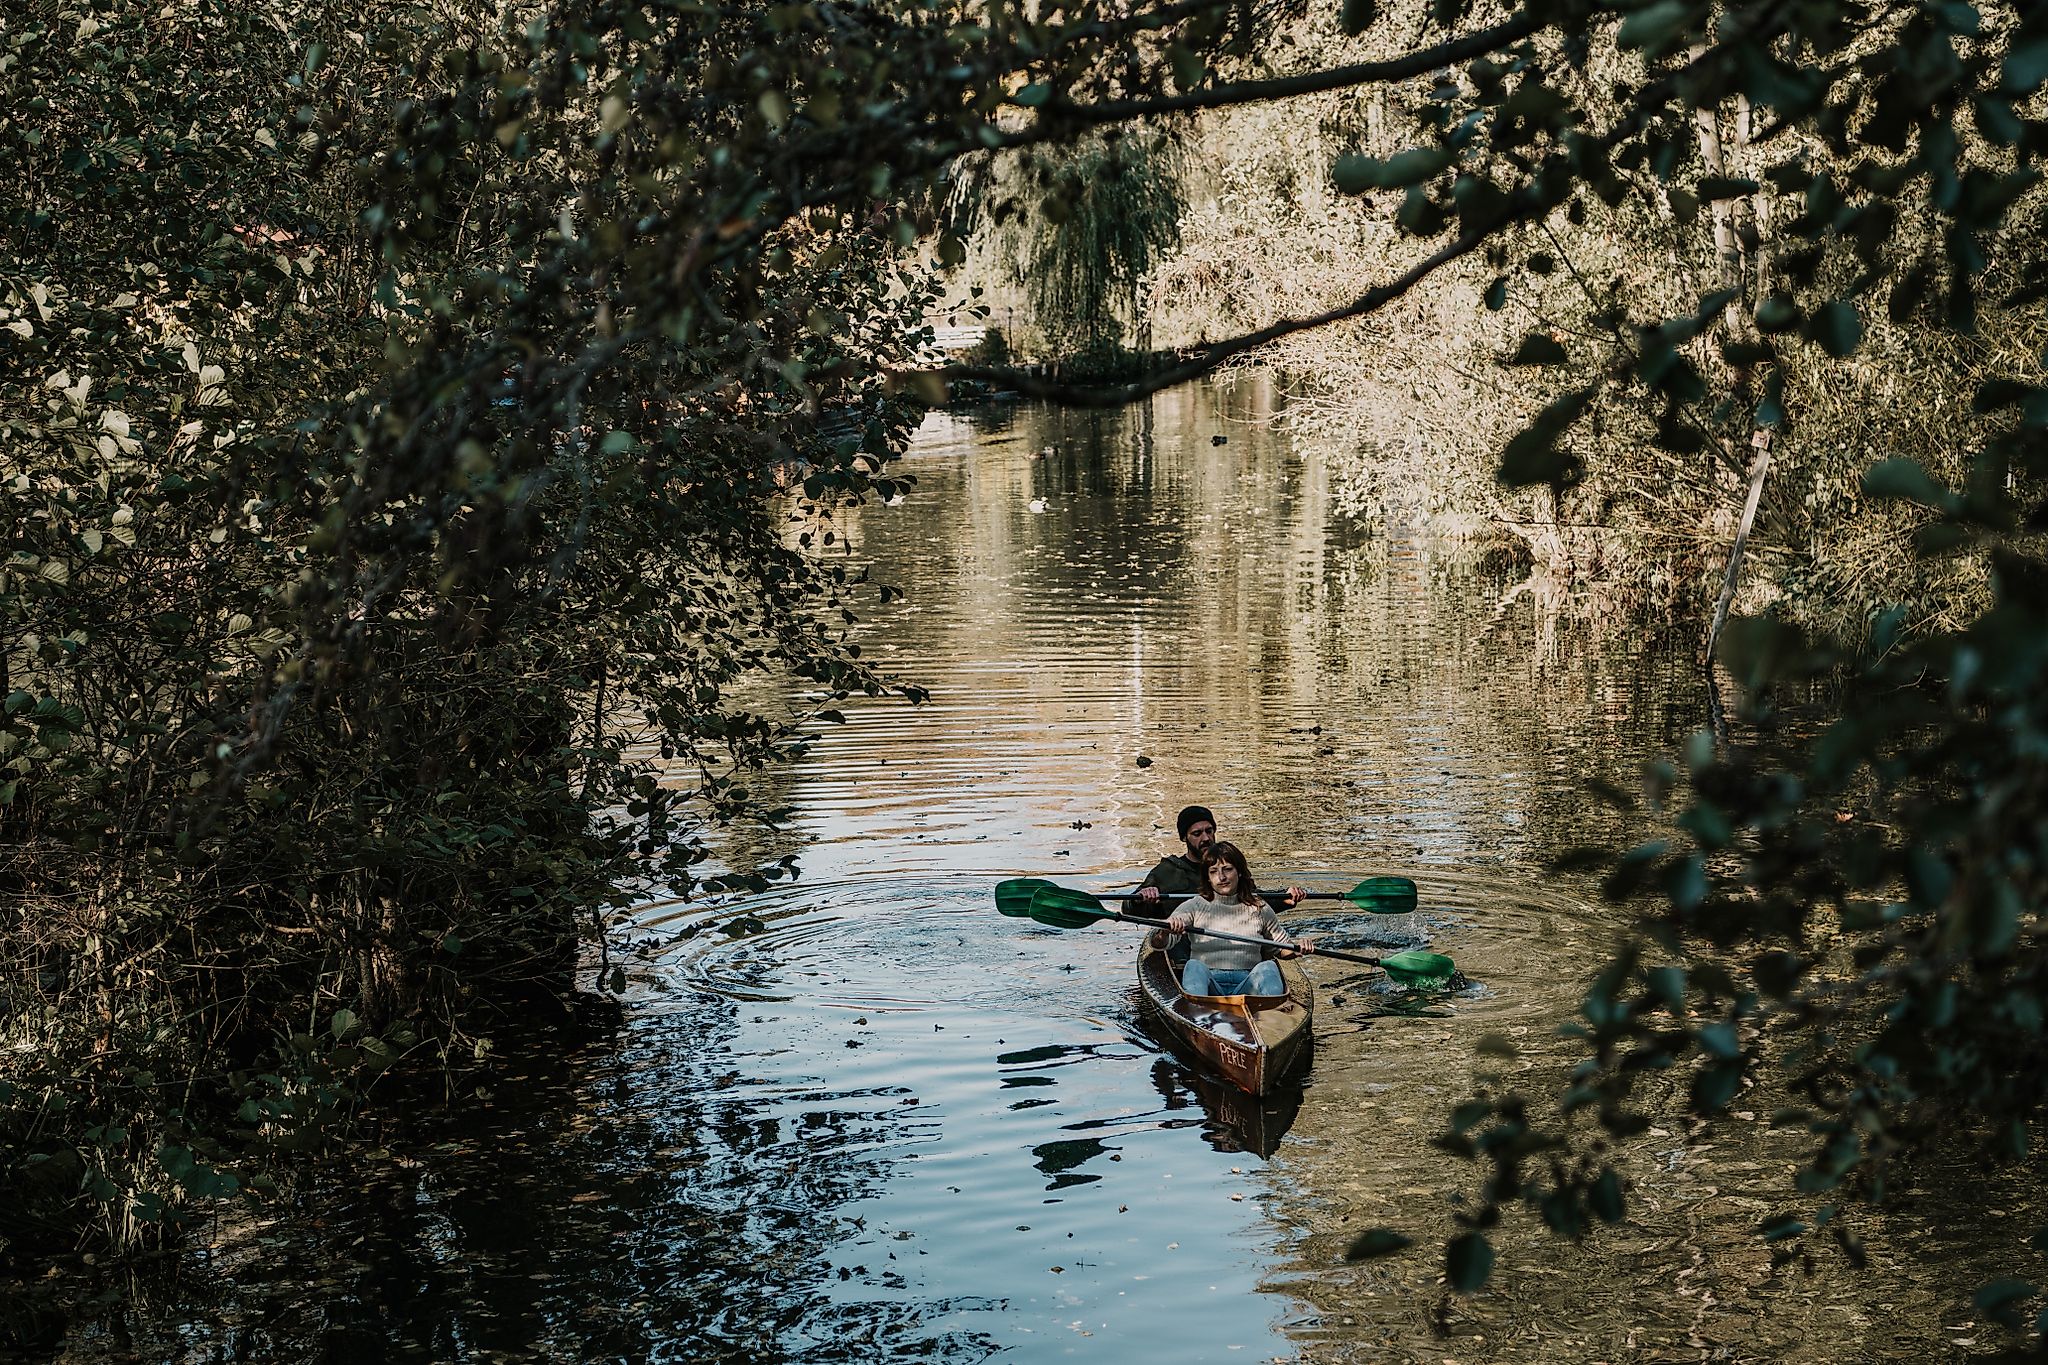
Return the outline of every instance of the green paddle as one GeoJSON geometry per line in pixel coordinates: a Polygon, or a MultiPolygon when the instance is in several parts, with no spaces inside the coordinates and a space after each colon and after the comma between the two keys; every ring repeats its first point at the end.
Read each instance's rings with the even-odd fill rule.
{"type": "MultiPolygon", "coordinates": [[[[1045,884],[1034,892],[1023,916],[1056,929],[1082,928],[1106,919],[1159,929],[1161,922],[1107,909],[1100,899],[1088,893],[1045,884]]],[[[1412,988],[1435,988],[1445,985],[1456,968],[1450,958],[1434,953],[1410,951],[1379,958],[1317,948],[1313,955],[1380,968],[1391,980],[1412,988]]],[[[1209,930],[1194,930],[1204,936],[1285,950],[1290,946],[1273,940],[1209,930]]],[[[1014,916],[1013,910],[1003,909],[1002,888],[998,887],[998,909],[1014,916]]]]}
{"type": "MultiPolygon", "coordinates": [[[[1373,914],[1409,914],[1417,909],[1417,890],[1414,882],[1406,877],[1379,876],[1365,879],[1349,890],[1341,892],[1307,892],[1305,900],[1340,900],[1373,914]]],[[[1011,917],[1028,917],[1033,896],[1037,891],[1055,885],[1042,879],[1022,878],[1001,882],[995,887],[999,912],[1011,917]]],[[[1098,900],[1131,902],[1141,899],[1136,893],[1100,895],[1098,900]]],[[[1170,908],[1186,897],[1162,895],[1156,902],[1163,908],[1170,908]]]]}
{"type": "Polygon", "coordinates": [[[1307,892],[1303,900],[1341,900],[1374,914],[1409,914],[1417,909],[1417,887],[1411,878],[1396,876],[1377,876],[1365,879],[1345,892],[1307,892]]]}
{"type": "Polygon", "coordinates": [[[1004,881],[998,884],[995,890],[997,908],[1001,914],[1011,917],[1029,917],[1032,897],[1040,890],[1053,888],[1055,884],[1048,880],[1031,878],[1021,878],[1004,881]]]}

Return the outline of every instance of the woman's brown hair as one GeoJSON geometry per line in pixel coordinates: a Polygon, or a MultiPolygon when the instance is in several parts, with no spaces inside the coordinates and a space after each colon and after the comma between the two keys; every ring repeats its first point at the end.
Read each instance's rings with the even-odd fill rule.
{"type": "Polygon", "coordinates": [[[1252,879],[1244,854],[1235,844],[1226,841],[1213,844],[1205,854],[1202,865],[1203,895],[1210,900],[1217,899],[1210,877],[1210,870],[1218,861],[1228,861],[1238,873],[1237,898],[1240,903],[1248,905],[1262,904],[1253,891],[1252,879]]]}

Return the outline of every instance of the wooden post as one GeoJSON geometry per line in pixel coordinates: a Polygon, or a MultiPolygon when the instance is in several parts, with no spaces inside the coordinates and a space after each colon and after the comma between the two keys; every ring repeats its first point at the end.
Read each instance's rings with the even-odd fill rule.
{"type": "Polygon", "coordinates": [[[1747,497],[1727,563],[1722,589],[1716,604],[1705,643],[1704,665],[1711,679],[1718,638],[1724,626],[1738,583],[1741,563],[1760,499],[1761,490],[1771,463],[1772,431],[1760,427],[1753,433],[1752,442],[1755,454],[1749,470],[1750,479],[1747,497]]]}

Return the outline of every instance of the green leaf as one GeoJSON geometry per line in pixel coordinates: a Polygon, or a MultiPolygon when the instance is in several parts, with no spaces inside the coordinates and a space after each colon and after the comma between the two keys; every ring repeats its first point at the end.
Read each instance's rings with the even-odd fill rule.
{"type": "Polygon", "coordinates": [[[1806,334],[1820,345],[1827,354],[1838,359],[1848,357],[1856,348],[1863,337],[1863,326],[1853,307],[1844,301],[1837,300],[1826,304],[1809,318],[1805,327],[1806,334]]]}
{"type": "Polygon", "coordinates": [[[1611,1168],[1602,1172],[1588,1191],[1588,1203],[1595,1215],[1604,1222],[1611,1224],[1620,1222],[1625,1214],[1625,1202],[1620,1176],[1611,1168]]]}
{"type": "Polygon", "coordinates": [[[1697,193],[1702,200],[1723,200],[1755,193],[1760,189],[1760,183],[1752,179],[1710,175],[1702,177],[1698,184],[1697,193]]]}
{"type": "Polygon", "coordinates": [[[1379,172],[1379,185],[1389,188],[1402,187],[1422,183],[1450,166],[1454,154],[1447,148],[1415,148],[1397,154],[1384,163],[1379,172]]]}
{"type": "Polygon", "coordinates": [[[1516,366],[1527,365],[1538,366],[1569,363],[1569,355],[1563,346],[1549,335],[1540,331],[1532,331],[1525,335],[1517,349],[1505,363],[1516,366]]]}
{"type": "Polygon", "coordinates": [[[1349,1244],[1344,1253],[1344,1260],[1352,1262],[1378,1258],[1397,1253],[1412,1245],[1412,1239],[1389,1229],[1376,1227],[1363,1232],[1349,1244]]]}
{"type": "Polygon", "coordinates": [[[1740,1062],[1722,1061],[1707,1065],[1694,1075],[1690,1093],[1690,1106],[1695,1113],[1708,1115],[1719,1113],[1735,1095],[1740,1086],[1742,1071],[1740,1062]]]}
{"type": "Polygon", "coordinates": [[[1506,276],[1501,276],[1494,279],[1484,292],[1483,301],[1486,308],[1490,311],[1499,312],[1505,307],[1508,281],[1506,276]]]}
{"type": "Polygon", "coordinates": [[[1658,0],[1658,2],[1633,12],[1624,20],[1616,34],[1616,42],[1623,50],[1639,48],[1652,55],[1657,55],[1676,43],[1686,32],[1700,11],[1685,0],[1658,0]]]}
{"type": "Polygon", "coordinates": [[[357,1015],[351,1010],[344,1008],[335,1012],[331,1018],[329,1028],[331,1035],[338,1040],[342,1038],[354,1028],[358,1021],[357,1015]]]}
{"type": "Polygon", "coordinates": [[[1726,1060],[1734,1060],[1740,1056],[1740,1046],[1734,1025],[1724,1020],[1699,1027],[1695,1034],[1703,1051],[1714,1057],[1726,1060]]]}
{"type": "Polygon", "coordinates": [[[1380,164],[1376,159],[1358,154],[1347,154],[1338,158],[1332,169],[1333,182],[1341,193],[1355,195],[1377,187],[1380,164]]]}
{"type": "Polygon", "coordinates": [[[1781,294],[1774,294],[1764,299],[1755,310],[1754,319],[1759,330],[1767,334],[1773,334],[1787,331],[1799,325],[1801,315],[1799,309],[1789,297],[1781,294]]]}
{"type": "Polygon", "coordinates": [[[1995,1316],[2019,1302],[2037,1295],[2040,1291],[2038,1287],[2026,1281],[2011,1277],[2004,1277],[1989,1281],[1980,1287],[1973,1297],[1978,1310],[1995,1316]]]}
{"type": "Polygon", "coordinates": [[[2010,95],[2028,95],[2035,91],[2048,77],[2048,36],[2034,38],[2015,47],[2008,55],[2001,72],[2000,89],[2010,95]]]}
{"type": "Polygon", "coordinates": [[[1744,688],[1754,691],[1775,680],[1792,675],[1807,651],[1807,643],[1803,634],[1792,624],[1774,616],[1731,618],[1724,630],[1718,650],[1721,662],[1744,688]]]}
{"type": "Polygon", "coordinates": [[[1512,438],[1503,453],[1496,476],[1511,488],[1545,483],[1555,486],[1575,482],[1581,463],[1577,456],[1557,449],[1556,442],[1591,403],[1597,390],[1587,387],[1567,395],[1546,407],[1526,429],[1512,438]]]}
{"type": "Polygon", "coordinates": [[[1011,98],[1015,104],[1029,108],[1039,107],[1047,103],[1052,93],[1050,85],[1043,82],[1035,82],[1020,89],[1011,98]]]}
{"type": "Polygon", "coordinates": [[[1347,36],[1357,36],[1371,26],[1378,16],[1377,0],[1343,0],[1340,12],[1340,25],[1347,36]]]}
{"type": "Polygon", "coordinates": [[[1495,1253],[1489,1241],[1481,1234],[1474,1232],[1461,1235],[1447,1243],[1445,1265],[1447,1279],[1452,1290],[1462,1293],[1474,1292],[1488,1283],[1494,1266],[1495,1253]]]}
{"type": "Polygon", "coordinates": [[[1951,498],[1949,492],[1935,481],[1917,461],[1906,458],[1893,458],[1878,462],[1864,473],[1861,490],[1869,497],[1901,500],[1935,508],[1945,507],[1951,498]]]}

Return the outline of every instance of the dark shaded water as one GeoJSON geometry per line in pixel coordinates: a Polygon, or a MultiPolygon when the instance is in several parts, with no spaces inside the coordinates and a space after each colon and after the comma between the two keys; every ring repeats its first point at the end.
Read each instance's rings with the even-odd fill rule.
{"type": "Polygon", "coordinates": [[[1497,604],[1511,586],[1440,546],[1353,537],[1331,524],[1323,470],[1272,430],[1261,390],[1188,389],[1117,414],[935,415],[907,463],[920,485],[902,507],[868,507],[840,523],[848,553],[909,592],[868,626],[869,647],[934,694],[929,706],[864,705],[805,762],[769,779],[800,812],[805,878],[777,895],[718,905],[647,903],[617,927],[632,983],[618,1012],[553,1033],[450,1113],[420,1117],[311,1200],[306,1223],[224,1229],[216,1246],[74,1332],[67,1357],[203,1360],[1331,1360],[1911,1359],[1997,1345],[1963,1310],[2000,1218],[1931,1176],[1924,1206],[1869,1224],[1872,1270],[1774,1271],[1753,1227],[1778,1207],[1801,1135],[1770,1130],[1763,1100],[1711,1134],[1668,1122],[1635,1144],[1630,1221],[1577,1248],[1511,1221],[1494,1289],[1468,1301],[1443,1297],[1434,1250],[1472,1173],[1429,1145],[1450,1107],[1500,1071],[1551,1094],[1571,1055],[1554,1036],[1616,928],[1584,884],[1544,870],[1564,847],[1627,833],[1585,794],[1589,776],[1632,787],[1642,760],[1673,750],[1701,716],[1685,653],[1625,632],[1589,640],[1497,604]],[[1265,880],[1341,889],[1372,872],[1410,873],[1422,887],[1417,916],[1378,920],[1327,911],[1289,919],[1335,946],[1426,944],[1455,958],[1472,985],[1447,997],[1415,1001],[1340,963],[1317,963],[1319,1047],[1307,1084],[1263,1108],[1189,1071],[1138,1026],[1127,931],[1054,932],[992,913],[991,884],[1020,873],[1116,888],[1173,847],[1172,811],[1207,800],[1265,880]],[[1341,1256],[1358,1231],[1382,1223],[1417,1236],[1408,1255],[1357,1266],[1341,1256]],[[1480,1035],[1507,1034],[1520,1057],[1474,1064],[1480,1035]],[[767,929],[728,936],[743,913],[767,929]]]}

